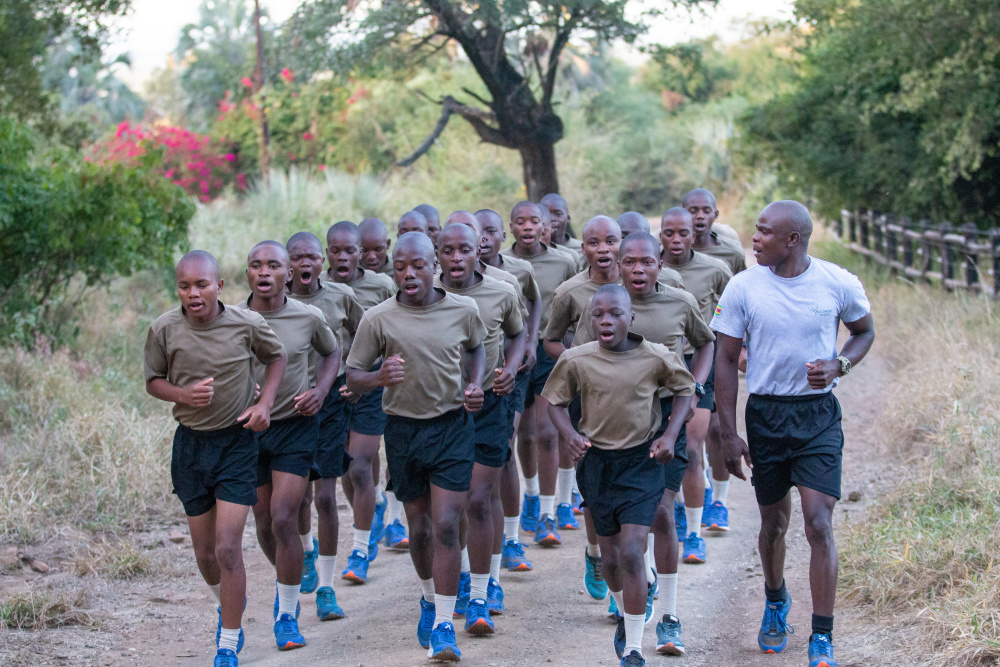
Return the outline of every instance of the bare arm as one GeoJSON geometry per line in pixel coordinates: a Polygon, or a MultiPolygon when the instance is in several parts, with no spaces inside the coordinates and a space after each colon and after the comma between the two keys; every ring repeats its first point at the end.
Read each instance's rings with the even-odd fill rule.
{"type": "Polygon", "coordinates": [[[516,373],[524,356],[527,340],[526,330],[523,328],[516,336],[505,338],[504,351],[504,368],[496,370],[497,376],[494,380],[493,391],[499,395],[507,395],[513,391],[516,373]]]}
{"type": "Polygon", "coordinates": [[[661,463],[668,463],[673,459],[676,445],[676,440],[691,408],[694,396],[674,396],[668,427],[662,436],[653,442],[650,451],[650,456],[657,459],[661,463]]]}
{"type": "Polygon", "coordinates": [[[246,420],[244,427],[258,432],[266,429],[270,423],[270,412],[276,397],[277,391],[287,366],[287,355],[283,352],[280,357],[265,367],[265,376],[258,401],[244,412],[237,421],[241,422],[246,420]]]}
{"type": "Polygon", "coordinates": [[[715,396],[720,425],[721,438],[726,467],[731,474],[743,480],[747,479],[742,467],[743,458],[752,467],[746,442],[738,436],[736,413],[738,389],[738,367],[742,346],[742,339],[729,336],[718,332],[716,343],[718,350],[716,357],[715,396]]]}
{"type": "Polygon", "coordinates": [[[346,374],[346,385],[349,392],[359,396],[380,387],[393,386],[404,381],[404,360],[396,354],[384,360],[381,367],[376,371],[366,371],[348,366],[346,374]]]}
{"type": "Polygon", "coordinates": [[[697,383],[704,384],[707,379],[711,369],[715,348],[715,344],[710,342],[696,349],[691,360],[691,372],[697,383]]]}
{"type": "Polygon", "coordinates": [[[567,349],[561,340],[555,340],[545,339],[543,342],[543,348],[546,354],[553,359],[558,360],[559,358],[567,349]]]}
{"type": "Polygon", "coordinates": [[[466,348],[463,357],[463,367],[469,380],[465,390],[465,407],[470,412],[475,412],[482,408],[483,402],[483,392],[481,386],[486,364],[485,346],[481,343],[473,348],[466,348]]]}
{"type": "Polygon", "coordinates": [[[563,441],[569,447],[569,452],[574,462],[581,459],[591,445],[589,441],[574,429],[566,407],[550,404],[548,408],[549,415],[552,422],[563,441]]]}
{"type": "Polygon", "coordinates": [[[542,311],[541,305],[538,299],[526,300],[528,315],[526,327],[526,339],[525,350],[523,356],[523,361],[518,368],[518,372],[532,369],[537,361],[537,343],[542,311]]]}
{"type": "MultiPolygon", "coordinates": [[[[850,334],[840,354],[849,359],[852,367],[860,362],[867,354],[874,342],[874,323],[870,313],[853,322],[843,322],[850,334]]],[[[812,389],[823,389],[830,385],[834,379],[842,375],[841,365],[838,360],[824,360],[818,359],[808,364],[807,378],[812,389]]]]}
{"type": "Polygon", "coordinates": [[[317,381],[315,386],[295,397],[295,408],[301,414],[307,416],[315,415],[321,408],[338,374],[341,357],[340,348],[336,348],[328,355],[323,356],[317,369],[317,381]]]}
{"type": "Polygon", "coordinates": [[[168,402],[189,405],[195,407],[204,407],[210,404],[214,394],[212,386],[213,378],[206,378],[185,387],[174,385],[164,378],[155,378],[146,382],[146,392],[155,398],[168,402]]]}

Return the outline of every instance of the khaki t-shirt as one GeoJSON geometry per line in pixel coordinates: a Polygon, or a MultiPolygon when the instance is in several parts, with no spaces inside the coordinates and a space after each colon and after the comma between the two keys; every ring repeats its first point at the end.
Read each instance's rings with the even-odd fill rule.
{"type": "Polygon", "coordinates": [[[478,271],[482,273],[483,275],[508,284],[513,287],[518,298],[519,310],[522,318],[526,323],[528,315],[527,303],[522,294],[520,284],[517,278],[512,274],[504,270],[480,262],[478,266],[478,271]]]}
{"type": "MultiPolygon", "coordinates": [[[[324,315],[327,324],[335,334],[344,359],[349,351],[350,342],[364,313],[351,288],[343,284],[320,280],[318,292],[308,295],[293,294],[290,289],[285,292],[289,298],[318,308],[324,315]]],[[[310,353],[310,385],[315,385],[320,355],[314,351],[310,353]]]]}
{"type": "MultiPolygon", "coordinates": [[[[299,415],[295,408],[295,397],[314,386],[310,357],[313,352],[325,357],[337,350],[337,341],[322,312],[316,307],[286,298],[286,304],[276,310],[260,313],[271,327],[285,348],[287,355],[287,366],[277,392],[271,412],[272,420],[286,419],[299,415]]],[[[256,362],[253,366],[256,383],[263,386],[265,367],[256,362]]],[[[239,304],[239,308],[251,310],[249,304],[251,297],[239,304]]]]}
{"type": "Polygon", "coordinates": [[[358,268],[362,275],[357,279],[345,284],[353,290],[356,298],[362,309],[366,311],[373,306],[383,302],[396,293],[397,287],[393,279],[383,274],[358,268]]]}
{"type": "Polygon", "coordinates": [[[664,265],[659,272],[657,278],[658,282],[667,286],[679,289],[684,289],[684,284],[682,275],[675,270],[665,265],[664,265]]]}
{"type": "Polygon", "coordinates": [[[501,255],[520,259],[529,262],[534,269],[540,296],[540,303],[542,310],[539,332],[539,340],[543,339],[552,307],[552,300],[557,287],[574,276],[577,272],[576,264],[566,255],[552,251],[547,248],[540,254],[532,256],[515,255],[513,246],[501,251],[501,255]]]}
{"type": "Polygon", "coordinates": [[[727,239],[734,242],[738,246],[742,247],[742,241],[738,232],[732,227],[726,224],[718,222],[714,222],[712,226],[713,233],[717,233],[721,241],[727,239]]]}
{"type": "MultiPolygon", "coordinates": [[[[681,275],[684,281],[685,289],[695,297],[704,320],[709,323],[714,315],[714,311],[725,288],[732,276],[728,266],[722,261],[693,250],[691,259],[680,265],[672,265],[681,275]]],[[[693,354],[694,348],[689,344],[685,346],[685,354],[693,354]]]]}
{"type": "MultiPolygon", "coordinates": [[[[679,357],[683,357],[686,343],[695,348],[715,341],[715,335],[701,315],[696,300],[686,291],[657,284],[655,291],[648,295],[631,299],[635,320],[629,330],[650,342],[664,345],[679,357]]],[[[584,308],[573,343],[575,347],[596,340],[591,318],[592,298],[584,308]]],[[[670,396],[665,391],[661,396],[670,396]]]]}
{"type": "Polygon", "coordinates": [[[397,355],[404,359],[404,380],[399,384],[384,388],[382,409],[389,415],[419,419],[429,419],[462,407],[465,399],[462,372],[464,352],[484,342],[487,332],[475,301],[470,298],[444,292],[444,298],[428,307],[412,307],[400,303],[396,297],[370,308],[362,318],[347,363],[352,368],[368,371],[377,359],[397,355]]]}
{"type": "Polygon", "coordinates": [[[391,253],[387,252],[383,264],[376,270],[376,274],[377,273],[388,276],[389,278],[394,280],[394,272],[391,253]]]}
{"type": "Polygon", "coordinates": [[[204,407],[174,404],[173,416],[180,424],[196,430],[209,431],[230,427],[254,401],[255,385],[251,362],[255,359],[266,366],[284,355],[284,349],[276,334],[260,314],[235,307],[228,307],[219,302],[221,313],[210,322],[202,324],[191,322],[179,307],[166,313],[153,322],[149,330],[144,351],[144,369],[146,382],[160,377],[180,388],[208,378],[214,378],[212,385],[214,392],[211,403],[204,407]]]}
{"type": "Polygon", "coordinates": [[[549,244],[547,247],[551,250],[565,255],[573,260],[576,264],[577,272],[586,270],[589,266],[586,260],[586,257],[582,249],[582,244],[576,240],[580,247],[575,249],[567,245],[549,244]]]}
{"type": "MultiPolygon", "coordinates": [[[[544,338],[550,340],[561,341],[567,332],[578,328],[578,321],[585,312],[586,305],[603,284],[595,282],[590,276],[590,269],[588,268],[565,282],[557,288],[553,296],[552,309],[545,332],[544,338]]],[[[620,277],[614,284],[622,285],[622,281],[620,277]]]]}
{"type": "Polygon", "coordinates": [[[697,252],[719,259],[726,263],[733,276],[747,268],[745,252],[742,247],[734,243],[727,237],[719,236],[717,232],[713,231],[709,234],[714,240],[718,241],[719,245],[697,249],[697,252]]]}
{"type": "Polygon", "coordinates": [[[512,337],[520,333],[524,326],[520,311],[518,295],[514,287],[509,284],[494,279],[484,275],[482,281],[470,288],[464,289],[454,289],[443,285],[438,277],[438,284],[450,293],[468,297],[475,301],[479,309],[479,315],[485,325],[487,333],[484,343],[486,355],[485,376],[482,381],[482,387],[484,391],[491,389],[495,378],[494,370],[503,366],[502,344],[506,337],[512,337]]]}
{"type": "Polygon", "coordinates": [[[630,333],[629,337],[640,342],[638,348],[625,352],[616,352],[604,349],[595,341],[571,349],[561,355],[542,391],[542,397],[555,405],[565,406],[577,395],[581,395],[582,413],[579,431],[596,447],[603,449],[627,449],[647,442],[661,425],[660,390],[665,389],[673,395],[689,396],[694,394],[694,380],[679,357],[664,346],[643,340],[641,336],[630,333]]]}
{"type": "Polygon", "coordinates": [[[519,283],[522,297],[525,301],[540,301],[541,297],[539,288],[536,280],[534,268],[530,262],[511,255],[498,255],[497,258],[500,264],[499,269],[507,272],[516,277],[519,283]]]}

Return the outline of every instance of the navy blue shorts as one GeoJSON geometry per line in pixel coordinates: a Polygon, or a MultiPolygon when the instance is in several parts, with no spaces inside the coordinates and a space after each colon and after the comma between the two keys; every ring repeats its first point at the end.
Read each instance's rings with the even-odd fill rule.
{"type": "Polygon", "coordinates": [[[745,419],[750,457],[753,464],[752,481],[758,503],[763,506],[781,501],[792,487],[800,485],[839,499],[841,495],[842,454],[844,443],[841,407],[831,391],[822,394],[793,397],[750,395],[746,406],[745,419]]]}
{"type": "Polygon", "coordinates": [[[610,450],[590,447],[578,465],[576,475],[579,488],[593,520],[595,530],[599,536],[609,537],[620,533],[622,525],[629,524],[651,526],[664,491],[664,466],[649,456],[651,441],[623,450],[610,450]]]}
{"type": "Polygon", "coordinates": [[[542,340],[539,340],[537,346],[537,360],[535,365],[531,371],[531,375],[525,401],[525,407],[530,407],[534,402],[536,396],[540,396],[551,372],[555,365],[556,361],[547,355],[544,349],[542,340]]]}
{"type": "MultiPolygon", "coordinates": [[[[697,401],[695,407],[701,409],[709,409],[712,413],[716,411],[714,396],[715,360],[713,356],[712,364],[707,379],[703,385],[705,392],[704,396],[699,398],[696,396],[697,401]]],[[[694,355],[685,355],[685,363],[690,371],[691,366],[691,361],[694,355]]]]}
{"type": "Polygon", "coordinates": [[[484,392],[484,403],[481,410],[472,414],[475,427],[475,441],[476,445],[475,462],[490,467],[502,467],[508,459],[509,447],[509,441],[513,432],[513,424],[509,407],[511,395],[499,396],[492,389],[484,392]]]}
{"type": "Polygon", "coordinates": [[[510,403],[513,411],[520,414],[524,412],[526,401],[531,379],[532,371],[519,371],[515,377],[515,386],[513,391],[510,395],[510,403]]]}
{"type": "MultiPolygon", "coordinates": [[[[379,387],[362,395],[358,401],[351,408],[349,427],[351,431],[364,435],[373,436],[382,436],[386,427],[386,416],[382,408],[383,388],[379,387]]],[[[377,371],[381,366],[381,361],[372,367],[371,371],[377,371]]]]}
{"type": "Polygon", "coordinates": [[[396,498],[403,502],[413,501],[430,493],[431,485],[450,491],[467,492],[470,486],[476,447],[475,426],[472,416],[463,407],[430,419],[418,419],[388,415],[384,437],[387,463],[396,498]]]}
{"type": "MultiPolygon", "coordinates": [[[[688,460],[687,454],[686,425],[681,428],[675,443],[675,455],[671,461],[663,465],[665,488],[679,493],[688,460]]],[[[669,426],[669,419],[672,411],[673,397],[660,398],[662,422],[655,437],[660,437],[669,426]]]]}
{"type": "Polygon", "coordinates": [[[272,420],[268,428],[258,435],[257,487],[271,483],[272,471],[282,472],[308,478],[315,455],[320,432],[318,415],[312,416],[296,416],[279,420],[272,420]]]}
{"type": "Polygon", "coordinates": [[[348,469],[351,458],[346,450],[349,430],[349,422],[352,406],[339,394],[339,388],[345,384],[345,376],[341,375],[333,384],[318,415],[319,421],[319,437],[310,472],[310,480],[338,478],[344,475],[348,469]]]}
{"type": "Polygon", "coordinates": [[[213,509],[217,500],[248,506],[257,504],[256,484],[256,471],[258,456],[258,434],[239,423],[227,428],[209,431],[198,431],[179,424],[174,435],[171,460],[171,476],[173,491],[181,501],[187,516],[199,516],[213,509]]]}

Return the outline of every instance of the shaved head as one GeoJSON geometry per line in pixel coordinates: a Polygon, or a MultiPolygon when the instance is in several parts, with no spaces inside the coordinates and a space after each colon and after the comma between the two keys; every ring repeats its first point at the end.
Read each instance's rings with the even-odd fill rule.
{"type": "Polygon", "coordinates": [[[200,266],[208,269],[213,275],[216,280],[220,279],[220,272],[217,259],[209,252],[202,250],[194,250],[184,254],[175,267],[176,274],[181,271],[182,266],[200,266]]]}
{"type": "Polygon", "coordinates": [[[412,252],[421,255],[429,262],[433,263],[435,260],[435,249],[434,244],[427,234],[420,232],[408,232],[401,235],[397,240],[394,252],[394,257],[398,258],[404,254],[412,252]]]}
{"type": "Polygon", "coordinates": [[[292,235],[288,240],[285,247],[290,251],[293,246],[300,245],[306,245],[309,247],[313,247],[318,250],[322,254],[323,247],[318,237],[310,232],[299,232],[292,235]]]}
{"type": "Polygon", "coordinates": [[[556,193],[551,193],[544,196],[539,203],[546,207],[550,205],[556,206],[565,212],[568,207],[566,200],[560,195],[556,193]]]}
{"type": "Polygon", "coordinates": [[[360,243],[360,234],[357,225],[349,221],[340,221],[331,226],[326,235],[328,245],[334,235],[347,233],[353,235],[360,243]]]}
{"type": "Polygon", "coordinates": [[[481,209],[475,212],[475,216],[480,223],[484,225],[489,221],[494,223],[495,225],[502,226],[503,222],[502,216],[498,213],[490,209],[481,209]]]}
{"type": "Polygon", "coordinates": [[[616,221],[608,216],[604,215],[598,215],[591,219],[584,225],[582,235],[585,238],[596,230],[606,230],[620,237],[621,233],[620,227],[616,221]]]}
{"type": "Polygon", "coordinates": [[[403,214],[399,219],[397,226],[398,231],[402,234],[414,231],[421,231],[427,235],[429,227],[428,220],[423,213],[414,209],[403,214]]]}
{"type": "Polygon", "coordinates": [[[539,216],[541,207],[540,207],[533,202],[525,200],[522,200],[515,204],[511,211],[510,215],[511,219],[514,219],[518,210],[526,208],[534,212],[539,216]]]}
{"type": "Polygon", "coordinates": [[[290,259],[285,246],[278,242],[273,240],[266,240],[258,243],[252,248],[248,256],[248,262],[259,249],[267,247],[272,247],[277,249],[278,255],[286,265],[290,265],[290,259]]]}
{"type": "MultiPolygon", "coordinates": [[[[448,222],[439,234],[438,241],[439,245],[443,245],[446,239],[450,239],[455,237],[467,242],[474,247],[478,249],[479,235],[471,225],[461,222],[448,222]]],[[[473,222],[478,223],[473,216],[469,214],[473,222]]]]}
{"type": "Polygon", "coordinates": [[[381,238],[387,236],[388,231],[384,223],[379,219],[375,217],[368,217],[361,221],[358,226],[360,235],[364,237],[381,238]]]}
{"type": "Polygon", "coordinates": [[[704,188],[697,188],[686,193],[682,201],[682,207],[686,208],[691,200],[701,196],[709,200],[713,208],[717,207],[716,198],[712,192],[704,188]]]}
{"type": "Polygon", "coordinates": [[[620,227],[623,238],[631,234],[640,232],[649,234],[651,230],[648,219],[643,215],[634,211],[629,211],[618,217],[616,221],[620,227]]]}
{"type": "Polygon", "coordinates": [[[799,202],[792,200],[781,200],[770,204],[761,212],[761,217],[767,216],[768,220],[784,231],[798,233],[806,246],[813,230],[813,223],[807,208],[799,202]]]}
{"type": "Polygon", "coordinates": [[[626,255],[629,250],[635,247],[640,246],[649,251],[652,256],[658,257],[660,252],[660,245],[657,239],[650,234],[645,232],[633,232],[620,242],[619,251],[620,256],[626,255]]]}
{"type": "Polygon", "coordinates": [[[424,216],[428,223],[433,223],[436,227],[440,222],[440,216],[438,210],[433,206],[429,204],[420,204],[413,209],[424,216]]]}
{"type": "Polygon", "coordinates": [[[608,284],[600,287],[595,293],[594,300],[601,299],[605,299],[612,300],[625,308],[626,310],[631,312],[631,299],[627,291],[623,286],[615,284],[608,284]]]}
{"type": "Polygon", "coordinates": [[[482,234],[482,226],[476,216],[470,212],[465,210],[459,210],[450,214],[446,220],[445,225],[459,224],[469,226],[476,232],[477,236],[482,234]]]}
{"type": "Polygon", "coordinates": [[[661,222],[665,223],[668,219],[673,220],[680,220],[687,223],[693,229],[693,219],[690,213],[685,209],[681,207],[672,207],[665,212],[662,217],[661,222]]]}

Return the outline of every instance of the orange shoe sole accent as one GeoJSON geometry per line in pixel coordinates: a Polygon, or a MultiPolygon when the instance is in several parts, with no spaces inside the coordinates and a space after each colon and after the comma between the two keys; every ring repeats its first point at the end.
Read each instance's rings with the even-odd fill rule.
{"type": "Polygon", "coordinates": [[[532,567],[531,567],[526,564],[521,564],[512,569],[508,568],[508,571],[515,572],[525,572],[532,571],[532,567]]]}
{"type": "Polygon", "coordinates": [[[766,649],[768,650],[764,650],[763,653],[768,654],[776,655],[778,653],[772,649],[766,649]]]}
{"type": "Polygon", "coordinates": [[[684,562],[688,564],[703,564],[706,562],[696,557],[691,556],[685,559],[684,558],[684,562]]]}
{"type": "Polygon", "coordinates": [[[575,516],[580,516],[584,515],[584,511],[583,510],[578,508],[574,508],[573,511],[575,516]]]}
{"type": "Polygon", "coordinates": [[[657,652],[664,655],[676,655],[674,656],[684,655],[684,649],[678,650],[673,643],[669,643],[661,647],[657,648],[657,652]]]}
{"type": "Polygon", "coordinates": [[[541,546],[548,547],[553,547],[561,545],[561,540],[553,536],[547,536],[538,542],[541,546]]]}
{"type": "Polygon", "coordinates": [[[720,527],[715,524],[706,527],[706,530],[714,532],[728,532],[730,528],[726,527],[720,527]]]}
{"type": "Polygon", "coordinates": [[[277,650],[284,651],[291,650],[303,647],[307,645],[304,643],[300,644],[295,642],[289,642],[284,645],[277,650]]]}
{"type": "Polygon", "coordinates": [[[409,546],[409,540],[405,539],[394,545],[389,547],[393,549],[404,550],[408,550],[409,546]]]}
{"type": "Polygon", "coordinates": [[[348,572],[342,575],[342,579],[350,582],[356,585],[362,585],[366,584],[366,581],[362,579],[352,572],[348,572]]]}
{"type": "Polygon", "coordinates": [[[476,635],[485,635],[494,633],[495,629],[489,625],[486,621],[480,619],[465,631],[469,634],[476,635]]]}

